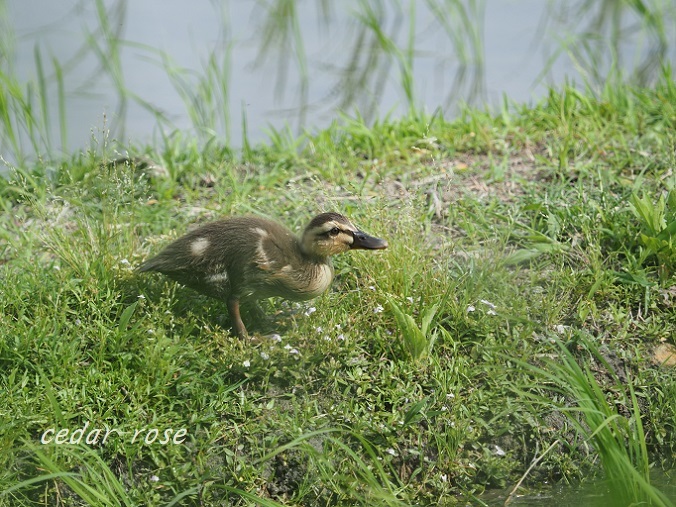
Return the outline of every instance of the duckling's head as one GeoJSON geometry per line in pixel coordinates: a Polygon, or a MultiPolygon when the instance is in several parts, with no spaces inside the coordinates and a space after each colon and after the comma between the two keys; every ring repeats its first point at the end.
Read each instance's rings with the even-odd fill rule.
{"type": "Polygon", "coordinates": [[[304,230],[301,240],[301,248],[305,254],[317,258],[326,258],[330,256],[345,252],[351,249],[383,249],[388,247],[387,241],[369,235],[357,229],[346,217],[337,213],[330,212],[317,215],[304,230]]]}

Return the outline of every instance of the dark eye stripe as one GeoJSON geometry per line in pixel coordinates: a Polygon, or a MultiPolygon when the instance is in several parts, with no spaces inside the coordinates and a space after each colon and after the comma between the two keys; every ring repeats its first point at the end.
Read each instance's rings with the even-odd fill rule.
{"type": "Polygon", "coordinates": [[[320,236],[333,237],[337,236],[341,233],[346,233],[346,231],[344,231],[338,228],[339,227],[335,227],[327,231],[323,232],[319,234],[320,236]]]}

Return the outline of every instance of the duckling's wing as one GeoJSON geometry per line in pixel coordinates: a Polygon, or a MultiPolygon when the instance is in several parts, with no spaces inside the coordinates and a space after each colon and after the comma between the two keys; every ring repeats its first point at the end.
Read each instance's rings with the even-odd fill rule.
{"type": "MultiPolygon", "coordinates": [[[[137,271],[141,272],[154,271],[169,275],[171,273],[189,270],[193,270],[199,266],[200,258],[194,254],[201,249],[205,249],[205,246],[201,246],[199,238],[192,238],[187,235],[176,240],[168,245],[157,255],[147,260],[138,267],[137,271]]],[[[203,241],[201,245],[206,245],[203,241]]]]}
{"type": "Polygon", "coordinates": [[[140,272],[156,271],[163,274],[176,281],[207,295],[221,299],[227,298],[231,294],[232,288],[231,273],[238,270],[232,268],[233,251],[238,250],[237,241],[227,241],[227,224],[224,232],[223,224],[216,223],[206,225],[191,232],[169,244],[157,255],[146,261],[136,269],[140,272]]]}

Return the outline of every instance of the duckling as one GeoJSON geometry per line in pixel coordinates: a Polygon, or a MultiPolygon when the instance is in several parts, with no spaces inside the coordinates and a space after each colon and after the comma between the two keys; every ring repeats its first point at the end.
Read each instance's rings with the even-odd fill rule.
{"type": "Polygon", "coordinates": [[[203,225],[169,244],[156,256],[142,263],[137,270],[141,272],[157,271],[205,295],[225,301],[234,330],[241,339],[248,333],[240,316],[240,301],[251,301],[276,296],[297,301],[311,300],[328,290],[334,276],[334,270],[329,257],[354,249],[383,249],[388,247],[387,241],[369,235],[359,230],[343,215],[329,211],[313,217],[299,239],[285,227],[273,221],[257,217],[231,217],[203,225]]]}

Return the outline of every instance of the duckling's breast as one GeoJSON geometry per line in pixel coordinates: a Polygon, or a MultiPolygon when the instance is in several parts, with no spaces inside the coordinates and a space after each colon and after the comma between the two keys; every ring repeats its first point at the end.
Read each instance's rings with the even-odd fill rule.
{"type": "Polygon", "coordinates": [[[255,294],[259,297],[267,297],[278,296],[289,300],[302,301],[309,300],[319,296],[328,289],[332,281],[334,272],[332,266],[326,263],[311,263],[300,265],[286,264],[277,269],[263,273],[258,272],[255,294]]]}
{"type": "Polygon", "coordinates": [[[303,301],[315,298],[322,294],[330,287],[334,274],[333,267],[329,264],[322,263],[314,265],[311,269],[308,269],[308,276],[302,277],[298,280],[296,285],[297,289],[293,292],[296,294],[292,299],[303,301]]]}

